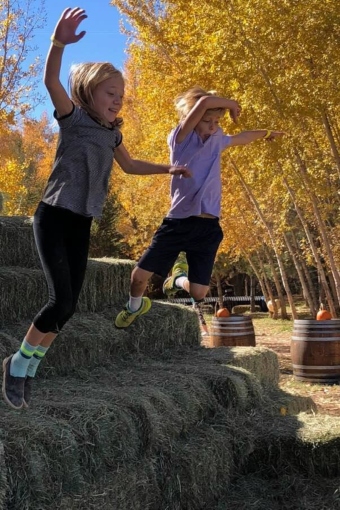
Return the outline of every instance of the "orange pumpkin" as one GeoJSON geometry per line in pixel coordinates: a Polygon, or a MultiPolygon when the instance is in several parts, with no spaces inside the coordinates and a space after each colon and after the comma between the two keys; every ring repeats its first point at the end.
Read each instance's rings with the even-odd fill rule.
{"type": "Polygon", "coordinates": [[[223,308],[219,309],[216,313],[216,317],[229,317],[230,315],[230,313],[228,309],[226,308],[223,308]]]}
{"type": "Polygon", "coordinates": [[[320,309],[317,314],[316,316],[316,320],[328,320],[332,319],[332,316],[328,310],[324,309],[320,309]]]}

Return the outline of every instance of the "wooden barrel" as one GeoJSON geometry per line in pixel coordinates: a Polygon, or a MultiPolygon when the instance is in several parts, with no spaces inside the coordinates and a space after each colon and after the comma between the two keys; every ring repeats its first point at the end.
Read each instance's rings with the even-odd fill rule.
{"type": "Polygon", "coordinates": [[[210,342],[213,347],[226,346],[255,346],[255,333],[251,317],[240,315],[232,315],[228,317],[213,317],[210,328],[210,342]]]}
{"type": "Polygon", "coordinates": [[[311,320],[294,320],[294,325],[291,344],[291,357],[293,370],[293,374],[296,379],[308,382],[333,384],[340,380],[340,319],[336,319],[321,321],[309,319],[311,320]]]}

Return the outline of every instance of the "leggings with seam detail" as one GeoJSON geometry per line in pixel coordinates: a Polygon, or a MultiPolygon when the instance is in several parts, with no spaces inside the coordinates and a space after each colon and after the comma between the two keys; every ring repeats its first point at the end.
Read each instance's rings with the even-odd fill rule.
{"type": "Polygon", "coordinates": [[[34,326],[42,333],[54,332],[58,333],[75,312],[76,307],[85,276],[89,248],[92,217],[86,217],[75,213],[67,209],[53,206],[40,202],[34,216],[33,228],[37,248],[48,286],[49,300],[36,316],[33,321],[34,326]]]}

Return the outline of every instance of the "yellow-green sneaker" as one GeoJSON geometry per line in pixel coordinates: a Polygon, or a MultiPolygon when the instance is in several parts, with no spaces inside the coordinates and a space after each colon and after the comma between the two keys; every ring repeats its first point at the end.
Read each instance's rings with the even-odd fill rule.
{"type": "Polygon", "coordinates": [[[134,320],[141,315],[145,314],[150,310],[151,306],[151,300],[147,297],[142,297],[142,303],[140,307],[137,311],[133,312],[129,310],[127,303],[123,310],[117,316],[115,320],[115,326],[118,328],[125,328],[131,325],[134,320]]]}
{"type": "Polygon", "coordinates": [[[173,266],[171,276],[167,278],[164,282],[163,287],[163,293],[169,296],[176,294],[179,290],[182,290],[180,288],[176,287],[175,282],[178,277],[183,277],[181,276],[187,277],[188,269],[188,265],[185,263],[177,263],[173,266]]]}

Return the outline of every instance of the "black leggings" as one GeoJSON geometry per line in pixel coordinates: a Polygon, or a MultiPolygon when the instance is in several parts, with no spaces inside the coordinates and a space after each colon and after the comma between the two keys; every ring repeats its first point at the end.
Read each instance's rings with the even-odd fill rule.
{"type": "Polygon", "coordinates": [[[54,332],[58,333],[75,312],[76,307],[84,279],[87,265],[92,218],[76,214],[69,210],[48,205],[40,201],[34,217],[33,227],[36,244],[48,286],[49,296],[49,301],[36,316],[33,321],[34,326],[42,333],[54,332]]]}

